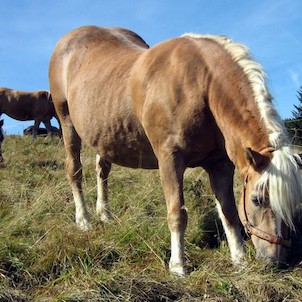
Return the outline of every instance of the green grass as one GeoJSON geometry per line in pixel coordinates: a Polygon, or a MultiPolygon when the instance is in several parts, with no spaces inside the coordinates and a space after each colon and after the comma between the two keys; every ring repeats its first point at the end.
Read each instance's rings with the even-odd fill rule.
{"type": "MultiPolygon", "coordinates": [[[[290,263],[295,264],[285,270],[279,270],[268,268],[254,259],[255,252],[247,239],[247,257],[248,265],[244,270],[238,271],[231,264],[229,252],[221,226],[215,210],[212,193],[205,172],[201,169],[187,170],[185,178],[184,189],[189,217],[189,221],[186,233],[186,254],[189,275],[181,279],[170,275],[167,268],[170,252],[170,238],[166,220],[166,209],[158,171],[136,170],[113,166],[109,181],[109,193],[111,209],[115,220],[105,225],[97,221],[94,211],[96,196],[96,185],[94,168],[94,152],[84,146],[83,152],[84,176],[84,189],[89,210],[92,215],[93,230],[86,233],[78,231],[74,223],[74,206],[70,189],[65,176],[64,165],[65,155],[63,143],[56,138],[39,138],[34,141],[31,137],[7,136],[4,142],[3,151],[6,167],[0,171],[0,301],[264,301],[301,301],[302,293],[301,237],[298,233],[293,239],[293,249],[290,255],[290,263]]],[[[241,182],[236,179],[235,193],[240,194],[241,182]]]]}

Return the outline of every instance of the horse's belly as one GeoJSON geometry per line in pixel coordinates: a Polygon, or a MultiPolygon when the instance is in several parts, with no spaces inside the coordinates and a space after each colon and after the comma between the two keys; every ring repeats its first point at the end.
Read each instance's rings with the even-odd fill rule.
{"type": "Polygon", "coordinates": [[[16,119],[14,120],[24,121],[33,120],[35,119],[33,115],[30,113],[23,112],[21,111],[17,112],[5,111],[7,112],[2,112],[4,113],[10,117],[11,118],[16,119]]]}
{"type": "Polygon", "coordinates": [[[3,113],[14,119],[22,121],[33,120],[34,120],[34,117],[32,108],[29,104],[25,103],[15,102],[9,102],[5,104],[4,104],[2,109],[2,113],[3,113]]]}
{"type": "Polygon", "coordinates": [[[156,169],[158,166],[157,159],[149,142],[144,133],[139,130],[130,131],[128,130],[112,131],[112,129],[108,129],[100,128],[100,131],[90,136],[82,137],[83,140],[89,145],[94,147],[99,155],[112,163],[133,168],[156,169]]]}
{"type": "Polygon", "coordinates": [[[144,148],[135,148],[122,146],[124,147],[124,152],[120,152],[120,147],[115,148],[111,148],[111,150],[107,150],[105,158],[111,162],[122,166],[134,168],[153,169],[157,169],[158,165],[157,160],[153,152],[144,148]]]}

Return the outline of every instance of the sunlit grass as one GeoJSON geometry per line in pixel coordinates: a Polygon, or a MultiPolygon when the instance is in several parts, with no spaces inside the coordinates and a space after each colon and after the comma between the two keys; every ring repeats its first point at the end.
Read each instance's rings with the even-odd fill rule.
{"type": "MultiPolygon", "coordinates": [[[[186,278],[180,279],[170,275],[167,269],[170,252],[170,236],[166,221],[166,208],[158,172],[129,169],[113,166],[109,181],[109,197],[114,220],[106,225],[100,223],[94,213],[96,194],[96,188],[93,151],[85,147],[83,151],[84,175],[84,189],[94,228],[89,232],[79,232],[74,223],[74,206],[70,189],[65,176],[64,166],[65,154],[62,142],[55,138],[39,138],[34,141],[31,137],[9,136],[5,139],[3,150],[6,167],[0,171],[0,301],[217,301],[300,301],[302,293],[302,267],[297,260],[294,266],[282,271],[267,267],[262,263],[255,260],[255,252],[247,240],[247,256],[248,266],[240,271],[232,266],[229,252],[221,225],[216,213],[214,200],[205,172],[201,169],[189,169],[185,174],[184,190],[189,217],[186,235],[186,254],[188,274],[186,278]]],[[[301,246],[298,235],[293,245],[295,249],[291,254],[298,258],[301,253],[301,246]]],[[[236,179],[235,193],[239,195],[241,188],[241,182],[236,179]]]]}

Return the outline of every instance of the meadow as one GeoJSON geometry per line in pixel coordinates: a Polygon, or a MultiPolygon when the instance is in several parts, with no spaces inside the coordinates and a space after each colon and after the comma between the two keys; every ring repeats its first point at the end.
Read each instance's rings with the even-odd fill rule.
{"type": "MultiPolygon", "coordinates": [[[[255,253],[249,238],[246,238],[248,267],[240,270],[232,266],[230,255],[222,228],[215,209],[214,197],[210,188],[206,173],[201,169],[187,169],[185,177],[184,189],[189,218],[186,234],[186,254],[188,274],[185,278],[178,278],[170,275],[167,269],[170,251],[170,237],[166,219],[166,208],[158,171],[153,171],[129,169],[113,165],[109,181],[109,195],[111,208],[114,218],[112,222],[103,224],[96,220],[94,212],[96,198],[95,157],[94,151],[84,146],[82,156],[84,178],[83,185],[89,210],[92,216],[93,230],[88,232],[80,232],[76,227],[74,221],[74,207],[71,191],[66,178],[64,169],[65,153],[63,143],[56,137],[38,137],[35,141],[31,137],[10,135],[4,138],[3,153],[6,166],[0,170],[0,301],[142,301],[166,302],[171,301],[302,301],[302,240],[298,221],[298,229],[292,240],[292,248],[288,256],[289,267],[280,271],[255,259],[255,253]]],[[[242,181],[235,176],[235,192],[238,199],[242,188],[242,181]]]]}

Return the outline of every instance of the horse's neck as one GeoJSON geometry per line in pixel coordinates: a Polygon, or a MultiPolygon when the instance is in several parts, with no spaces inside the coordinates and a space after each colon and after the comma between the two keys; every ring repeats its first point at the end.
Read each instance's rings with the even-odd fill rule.
{"type": "Polygon", "coordinates": [[[234,98],[228,100],[217,95],[216,95],[212,102],[209,99],[209,105],[217,124],[224,138],[226,150],[230,158],[240,171],[245,171],[248,165],[245,154],[246,148],[250,148],[255,151],[259,151],[268,146],[269,146],[269,141],[266,128],[260,116],[256,103],[252,100],[242,101],[242,97],[234,98]]]}

